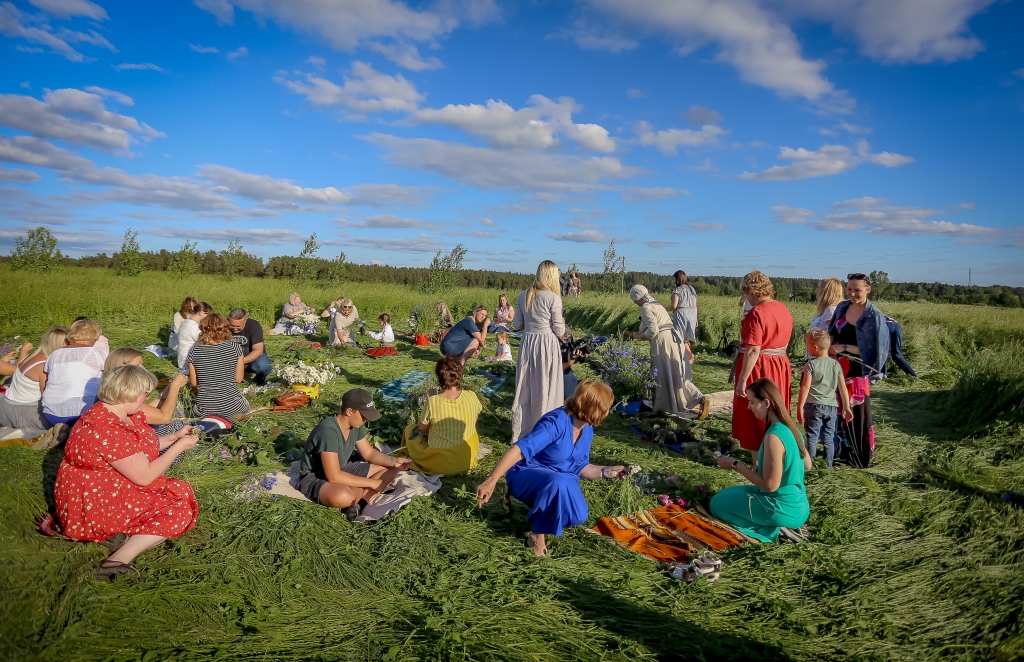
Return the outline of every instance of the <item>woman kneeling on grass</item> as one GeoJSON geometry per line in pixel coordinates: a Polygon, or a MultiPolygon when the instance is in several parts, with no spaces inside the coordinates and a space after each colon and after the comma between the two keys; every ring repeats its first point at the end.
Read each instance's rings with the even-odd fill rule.
{"type": "Polygon", "coordinates": [[[419,422],[407,427],[405,437],[405,445],[414,470],[429,474],[442,474],[447,475],[464,474],[476,466],[479,447],[479,438],[476,427],[478,416],[483,408],[475,392],[462,390],[464,368],[458,357],[446,356],[436,363],[435,371],[442,392],[430,397],[419,422]]]}
{"type": "Polygon", "coordinates": [[[312,502],[341,509],[344,516],[350,521],[358,517],[366,503],[374,496],[388,487],[400,471],[409,469],[410,459],[392,457],[379,452],[369,444],[363,426],[365,422],[379,420],[380,414],[374,407],[371,394],[363,389],[352,389],[343,394],[339,414],[320,422],[311,432],[305,444],[300,466],[301,477],[297,489],[312,502]],[[353,450],[358,450],[364,462],[349,462],[353,450]]]}
{"type": "Polygon", "coordinates": [[[746,387],[746,397],[749,409],[756,418],[767,425],[757,458],[758,471],[752,470],[730,456],[723,455],[718,458],[719,467],[734,470],[753,484],[729,487],[718,492],[710,501],[710,512],[716,517],[751,537],[764,542],[773,542],[778,538],[781,527],[797,529],[807,522],[810,510],[804,483],[805,471],[812,469],[812,461],[790,416],[779,388],[769,379],[761,378],[746,387]]]}
{"type": "Polygon", "coordinates": [[[165,437],[158,437],[147,424],[142,408],[148,395],[156,385],[157,378],[140,366],[124,365],[104,374],[98,393],[99,401],[84,413],[68,439],[54,489],[57,514],[64,534],[74,540],[101,542],[116,549],[93,573],[98,578],[105,579],[127,572],[138,573],[131,563],[139,553],[169,538],[181,536],[196,524],[199,508],[192,489],[186,481],[165,477],[165,471],[179,455],[195,446],[198,440],[188,427],[165,437]]]}
{"type": "Polygon", "coordinates": [[[528,517],[531,523],[531,533],[526,543],[538,557],[546,556],[547,550],[544,536],[549,533],[560,537],[564,528],[583,524],[590,513],[580,487],[580,479],[621,478],[629,473],[624,466],[602,466],[590,464],[590,449],[594,434],[593,429],[606,418],[614,401],[611,389],[603,383],[595,380],[586,380],[578,386],[573,396],[566,401],[565,405],[542,416],[530,433],[515,443],[502,456],[489,476],[476,490],[480,508],[489,501],[500,478],[505,474],[509,494],[530,506],[528,517]]]}

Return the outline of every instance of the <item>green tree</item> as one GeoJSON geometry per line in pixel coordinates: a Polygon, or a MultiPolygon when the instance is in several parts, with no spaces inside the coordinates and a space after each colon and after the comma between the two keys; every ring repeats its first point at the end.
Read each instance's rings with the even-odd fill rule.
{"type": "Polygon", "coordinates": [[[878,300],[887,300],[895,293],[895,289],[889,278],[888,273],[880,270],[875,270],[868,275],[871,280],[872,286],[871,298],[878,300]]]}
{"type": "Polygon", "coordinates": [[[199,253],[196,249],[198,243],[187,240],[180,249],[172,254],[168,266],[168,271],[180,278],[182,278],[193,275],[197,272],[197,261],[199,257],[199,253]]]}
{"type": "Polygon", "coordinates": [[[27,236],[16,238],[15,248],[10,255],[12,270],[26,269],[32,271],[46,272],[58,266],[63,256],[57,248],[57,240],[45,226],[39,226],[27,232],[27,236]]]}
{"type": "Polygon", "coordinates": [[[334,282],[341,282],[345,280],[347,273],[347,257],[344,252],[340,252],[338,257],[328,264],[328,279],[334,282]]]}
{"type": "Polygon", "coordinates": [[[624,256],[618,256],[615,247],[615,240],[613,239],[603,254],[603,271],[600,280],[602,291],[610,293],[621,292],[624,287],[624,278],[626,270],[624,256]]]}
{"type": "Polygon", "coordinates": [[[458,283],[463,266],[463,260],[468,251],[462,244],[458,244],[449,254],[445,255],[439,250],[434,257],[428,271],[427,278],[423,288],[428,292],[436,293],[449,291],[455,288],[458,283]]]}
{"type": "Polygon", "coordinates": [[[238,237],[237,237],[222,251],[220,256],[224,276],[230,279],[243,275],[248,257],[238,237]]]}
{"type": "Polygon", "coordinates": [[[317,236],[314,232],[304,243],[304,247],[299,256],[292,277],[294,280],[302,282],[316,280],[320,265],[316,255],[322,245],[317,240],[317,236]]]}
{"type": "Polygon", "coordinates": [[[114,257],[114,266],[118,276],[134,277],[140,273],[145,269],[145,259],[141,253],[140,245],[137,240],[137,233],[128,228],[125,232],[120,250],[114,257]]]}

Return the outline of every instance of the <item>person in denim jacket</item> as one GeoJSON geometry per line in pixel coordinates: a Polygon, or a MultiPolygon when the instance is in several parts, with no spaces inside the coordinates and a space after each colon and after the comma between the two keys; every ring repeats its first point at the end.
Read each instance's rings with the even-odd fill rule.
{"type": "Polygon", "coordinates": [[[838,437],[842,442],[842,455],[850,464],[862,468],[867,467],[874,449],[874,433],[870,403],[870,383],[879,381],[889,355],[890,343],[889,332],[884,313],[868,300],[871,289],[870,277],[862,273],[848,274],[847,299],[838,305],[829,325],[829,333],[832,339],[830,354],[838,359],[843,366],[845,381],[850,394],[854,419],[851,424],[840,425],[838,437]]]}

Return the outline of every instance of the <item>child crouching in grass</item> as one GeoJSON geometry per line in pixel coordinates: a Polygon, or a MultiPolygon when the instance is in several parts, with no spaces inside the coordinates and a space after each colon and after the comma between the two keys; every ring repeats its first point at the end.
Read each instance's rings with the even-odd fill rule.
{"type": "Polygon", "coordinates": [[[395,334],[391,324],[390,314],[384,313],[377,318],[381,326],[381,331],[377,332],[371,331],[367,333],[372,339],[384,344],[393,344],[395,341],[395,334]]]}
{"type": "Polygon", "coordinates": [[[824,447],[827,466],[832,469],[835,450],[834,441],[839,415],[838,393],[842,403],[842,418],[847,424],[854,419],[841,365],[827,354],[832,341],[827,331],[815,327],[805,337],[806,350],[811,359],[804,365],[797,407],[797,421],[804,423],[808,453],[812,459],[816,456],[817,445],[820,440],[824,447]]]}
{"type": "Polygon", "coordinates": [[[504,331],[499,331],[496,335],[497,344],[494,357],[489,357],[485,359],[486,361],[499,362],[514,362],[508,338],[508,333],[504,331]]]}
{"type": "Polygon", "coordinates": [[[340,509],[349,522],[358,517],[366,503],[379,492],[384,491],[400,471],[408,469],[411,462],[406,458],[394,458],[378,451],[369,444],[363,427],[365,422],[378,420],[381,415],[374,407],[371,394],[364,389],[351,389],[343,395],[338,415],[321,421],[312,431],[306,442],[300,466],[299,491],[313,502],[340,509]],[[364,461],[349,462],[353,450],[357,450],[364,461]]]}

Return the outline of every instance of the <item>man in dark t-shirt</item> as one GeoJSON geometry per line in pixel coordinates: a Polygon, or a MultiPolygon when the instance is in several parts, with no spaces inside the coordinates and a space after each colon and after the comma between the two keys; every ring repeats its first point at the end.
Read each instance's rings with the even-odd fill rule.
{"type": "Polygon", "coordinates": [[[400,471],[409,469],[410,459],[393,457],[380,452],[369,444],[363,426],[366,421],[379,420],[380,414],[374,407],[371,394],[364,389],[351,389],[343,395],[338,415],[322,420],[311,432],[304,446],[300,466],[299,491],[313,502],[341,509],[345,517],[351,521],[358,517],[367,501],[373,496],[387,488],[400,471]],[[364,461],[349,461],[355,449],[364,461]]]}
{"type": "Polygon", "coordinates": [[[233,335],[233,340],[241,348],[245,372],[254,372],[254,383],[262,386],[272,370],[272,364],[264,349],[264,333],[261,325],[255,320],[248,318],[245,309],[239,308],[234,308],[229,312],[228,319],[229,327],[233,335]]]}

